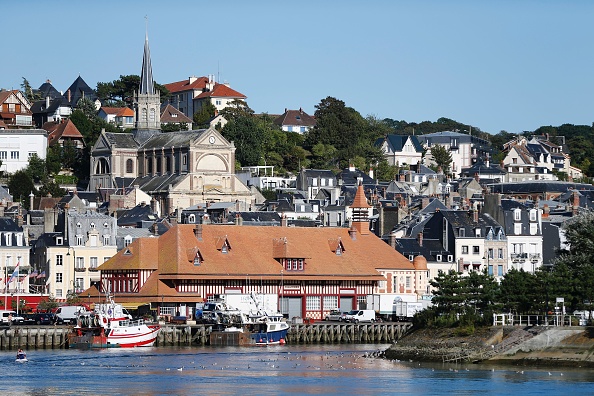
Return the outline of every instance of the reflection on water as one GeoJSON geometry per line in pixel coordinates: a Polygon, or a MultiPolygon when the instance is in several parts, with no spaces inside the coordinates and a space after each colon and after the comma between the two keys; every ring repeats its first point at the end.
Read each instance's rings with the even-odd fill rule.
{"type": "Polygon", "coordinates": [[[103,350],[41,350],[28,352],[29,364],[14,364],[14,352],[0,352],[3,369],[0,394],[38,395],[55,394],[88,395],[106,394],[147,395],[248,395],[309,394],[330,395],[439,394],[474,394],[478,393],[501,394],[521,394],[566,393],[569,388],[574,393],[594,393],[594,377],[589,370],[577,370],[520,369],[513,367],[473,365],[452,365],[391,361],[367,357],[370,352],[386,349],[387,345],[335,345],[321,346],[227,347],[107,349],[103,350]]]}

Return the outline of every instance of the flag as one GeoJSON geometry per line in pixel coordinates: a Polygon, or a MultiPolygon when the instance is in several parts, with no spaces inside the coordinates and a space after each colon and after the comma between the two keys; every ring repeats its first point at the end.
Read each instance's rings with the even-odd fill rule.
{"type": "Polygon", "coordinates": [[[10,277],[7,283],[10,284],[13,279],[18,276],[19,271],[19,267],[20,263],[17,263],[17,266],[16,266],[14,271],[10,277]]]}
{"type": "Polygon", "coordinates": [[[45,271],[42,271],[37,277],[37,279],[44,278],[45,278],[46,274],[45,275],[45,271]]]}
{"type": "Polygon", "coordinates": [[[30,274],[29,277],[32,278],[36,278],[38,274],[36,270],[30,274]]]}

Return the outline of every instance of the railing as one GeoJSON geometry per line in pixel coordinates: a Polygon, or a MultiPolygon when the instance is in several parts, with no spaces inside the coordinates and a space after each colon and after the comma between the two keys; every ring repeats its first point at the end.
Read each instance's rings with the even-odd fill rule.
{"type": "Polygon", "coordinates": [[[86,268],[84,267],[76,267],[75,270],[75,272],[85,272],[86,270],[86,268]]]}
{"type": "Polygon", "coordinates": [[[526,259],[528,258],[528,254],[526,253],[512,253],[511,255],[511,259],[514,260],[522,259],[526,259]]]}
{"type": "Polygon", "coordinates": [[[88,268],[88,271],[91,272],[97,272],[98,270],[98,268],[96,267],[92,267],[88,268]]]}
{"type": "Polygon", "coordinates": [[[565,315],[561,314],[543,315],[525,315],[503,314],[493,314],[493,325],[496,326],[500,325],[503,326],[555,326],[559,327],[566,326],[586,326],[586,319],[579,315],[565,315]]]}

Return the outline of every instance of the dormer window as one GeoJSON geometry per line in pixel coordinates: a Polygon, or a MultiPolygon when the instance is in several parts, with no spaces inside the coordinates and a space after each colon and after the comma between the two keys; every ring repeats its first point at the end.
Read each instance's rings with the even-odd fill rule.
{"type": "Polygon", "coordinates": [[[515,209],[514,212],[514,220],[516,221],[520,221],[521,219],[521,210],[519,209],[515,209]]]}
{"type": "Polygon", "coordinates": [[[81,226],[82,226],[80,222],[77,222],[76,226],[77,228],[81,228],[81,226]]]}
{"type": "Polygon", "coordinates": [[[221,252],[225,254],[228,253],[228,246],[225,244],[224,244],[221,249],[221,252]]]}
{"type": "Polygon", "coordinates": [[[95,223],[93,222],[90,223],[90,228],[93,229],[95,229],[95,223]]]}
{"type": "Polygon", "coordinates": [[[60,246],[63,245],[63,237],[56,237],[56,245],[60,246]]]}
{"type": "Polygon", "coordinates": [[[203,260],[201,256],[199,251],[197,251],[193,261],[193,265],[196,266],[200,266],[203,260]]]}
{"type": "Polygon", "coordinates": [[[530,215],[529,213],[530,219],[530,221],[536,221],[537,219],[537,211],[535,209],[531,209],[533,210],[530,210],[530,215]]]}
{"type": "Polygon", "coordinates": [[[336,250],[336,254],[337,256],[341,256],[342,254],[342,249],[340,245],[339,245],[336,250]]]}
{"type": "Polygon", "coordinates": [[[103,228],[108,228],[108,223],[106,222],[104,222],[103,226],[105,227],[103,228]]]}
{"type": "Polygon", "coordinates": [[[306,261],[302,258],[288,258],[283,260],[284,262],[284,266],[287,271],[303,271],[304,269],[304,261],[306,261]]]}
{"type": "Polygon", "coordinates": [[[124,246],[126,247],[132,243],[132,237],[129,235],[128,235],[124,237],[124,246]]]}
{"type": "Polygon", "coordinates": [[[437,262],[441,262],[442,260],[442,256],[443,255],[440,254],[436,255],[436,260],[437,262]]]}
{"type": "Polygon", "coordinates": [[[132,255],[132,254],[131,250],[127,248],[124,253],[124,255],[132,255]]]}
{"type": "Polygon", "coordinates": [[[458,236],[461,237],[465,237],[465,228],[459,228],[458,231],[458,236]]]}
{"type": "Polygon", "coordinates": [[[475,236],[477,237],[481,237],[481,230],[480,228],[476,228],[475,231],[475,236]]]}
{"type": "Polygon", "coordinates": [[[12,234],[10,233],[6,233],[5,236],[5,242],[6,246],[12,246],[12,234]]]}

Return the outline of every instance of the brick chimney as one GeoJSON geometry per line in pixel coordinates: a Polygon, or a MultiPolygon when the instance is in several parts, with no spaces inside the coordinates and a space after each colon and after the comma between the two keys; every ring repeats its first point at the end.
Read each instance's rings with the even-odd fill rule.
{"type": "Polygon", "coordinates": [[[202,223],[197,223],[195,226],[194,230],[194,234],[196,238],[198,241],[202,241],[202,235],[203,227],[202,223]]]}
{"type": "Polygon", "coordinates": [[[423,247],[423,232],[419,232],[417,236],[417,240],[419,244],[419,246],[423,247]]]}
{"type": "Polygon", "coordinates": [[[547,218],[549,217],[550,209],[548,205],[549,204],[544,204],[543,209],[542,219],[543,218],[547,218]]]}
{"type": "Polygon", "coordinates": [[[479,182],[479,174],[476,172],[475,171],[474,178],[477,182],[479,182]]]}
{"type": "Polygon", "coordinates": [[[577,190],[574,190],[572,196],[573,194],[573,199],[572,216],[576,216],[578,214],[579,202],[579,198],[577,190]]]}
{"type": "Polygon", "coordinates": [[[396,235],[394,233],[390,233],[389,238],[389,242],[390,246],[394,249],[396,249],[396,235]]]}
{"type": "Polygon", "coordinates": [[[287,216],[283,213],[281,216],[281,227],[288,227],[288,221],[287,216]]]}
{"type": "Polygon", "coordinates": [[[348,232],[349,234],[349,236],[352,240],[356,240],[356,236],[357,232],[356,227],[355,229],[354,225],[350,227],[348,232]]]}

